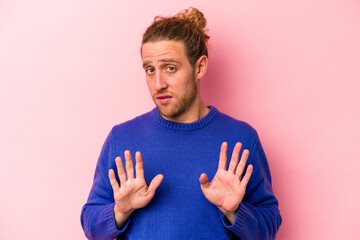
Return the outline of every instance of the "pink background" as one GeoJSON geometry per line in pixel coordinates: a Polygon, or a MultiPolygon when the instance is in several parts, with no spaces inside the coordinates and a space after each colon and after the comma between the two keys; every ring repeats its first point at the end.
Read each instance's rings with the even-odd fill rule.
{"type": "Polygon", "coordinates": [[[360,206],[359,202],[360,108],[360,3],[356,0],[336,0],[210,1],[206,0],[190,1],[93,1],[86,0],[38,1],[2,0],[0,4],[0,153],[0,239],[85,239],[80,224],[80,211],[87,198],[92,182],[96,162],[102,145],[112,126],[150,110],[154,106],[148,93],[139,53],[141,36],[155,15],[172,15],[189,6],[198,7],[207,17],[211,43],[209,72],[202,81],[202,92],[207,104],[215,105],[221,111],[248,122],[258,130],[271,167],[274,191],[279,200],[283,221],[277,239],[360,239],[360,206]]]}

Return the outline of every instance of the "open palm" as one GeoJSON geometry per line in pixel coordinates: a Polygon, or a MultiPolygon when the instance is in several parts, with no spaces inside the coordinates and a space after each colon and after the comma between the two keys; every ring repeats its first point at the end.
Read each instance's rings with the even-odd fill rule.
{"type": "Polygon", "coordinates": [[[131,156],[130,151],[125,151],[126,167],[126,174],[120,157],[115,158],[119,178],[120,182],[120,187],[115,177],[115,172],[111,169],[109,172],[109,178],[113,189],[114,195],[115,206],[118,211],[124,213],[130,213],[136,209],[145,207],[149,203],[153,197],[157,188],[160,184],[163,178],[161,174],[157,175],[151,182],[149,186],[147,186],[144,176],[142,157],[140,152],[136,152],[136,179],[134,176],[134,169],[131,156]]]}
{"type": "Polygon", "coordinates": [[[203,193],[208,200],[219,208],[222,213],[226,215],[235,213],[245,194],[245,191],[253,170],[253,166],[249,165],[246,171],[245,176],[241,179],[242,174],[245,168],[246,162],[250,152],[246,148],[242,155],[239,163],[239,156],[241,148],[241,143],[237,143],[234,148],[228,170],[226,170],[227,156],[226,158],[227,144],[225,141],[221,146],[218,169],[211,182],[208,181],[208,177],[204,172],[199,179],[203,193]]]}

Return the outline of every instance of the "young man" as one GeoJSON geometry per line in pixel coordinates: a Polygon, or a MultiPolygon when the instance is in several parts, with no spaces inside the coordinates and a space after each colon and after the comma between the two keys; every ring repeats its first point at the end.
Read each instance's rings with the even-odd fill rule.
{"type": "Polygon", "coordinates": [[[208,63],[207,43],[208,37],[205,32],[206,21],[202,13],[195,9],[183,11],[172,18],[157,18],[144,34],[142,43],[141,52],[148,87],[156,107],[152,111],[117,126],[112,129],[103,146],[96,169],[93,186],[88,199],[82,211],[81,220],[86,236],[90,239],[256,239],[274,239],[281,222],[281,218],[278,208],[278,202],[272,191],[269,167],[257,133],[251,126],[221,113],[213,106],[207,107],[202,100],[200,94],[200,80],[206,72],[208,63]],[[136,152],[134,162],[131,155],[136,152]],[[120,157],[124,152],[124,160],[120,157]],[[228,147],[234,151],[227,151],[228,147]]]}

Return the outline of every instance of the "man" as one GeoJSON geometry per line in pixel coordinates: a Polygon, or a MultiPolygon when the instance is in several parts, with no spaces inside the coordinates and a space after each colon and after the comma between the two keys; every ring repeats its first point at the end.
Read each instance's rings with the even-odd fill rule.
{"type": "Polygon", "coordinates": [[[117,125],[112,129],[103,146],[96,169],[93,186],[88,199],[82,211],[81,220],[86,236],[91,239],[274,239],[281,222],[281,218],[278,208],[278,202],[272,191],[269,167],[256,131],[246,123],[234,119],[220,112],[213,106],[207,107],[202,100],[200,94],[200,80],[206,72],[208,63],[207,43],[208,37],[205,32],[206,21],[202,13],[195,9],[189,9],[181,12],[174,17],[168,18],[157,18],[144,34],[142,43],[141,52],[148,87],[156,108],[149,112],[127,122],[117,125]],[[124,160],[120,157],[124,152],[124,160]],[[213,179],[209,182],[208,175],[213,179]]]}

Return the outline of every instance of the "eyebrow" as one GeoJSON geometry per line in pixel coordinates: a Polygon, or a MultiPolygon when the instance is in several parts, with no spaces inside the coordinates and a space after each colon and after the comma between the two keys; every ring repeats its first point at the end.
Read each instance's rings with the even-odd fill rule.
{"type": "MultiPolygon", "coordinates": [[[[181,66],[182,64],[181,62],[174,59],[165,58],[167,59],[162,59],[158,60],[158,62],[173,63],[175,63],[181,66]]],[[[149,61],[144,61],[143,65],[143,69],[144,68],[151,63],[153,62],[151,61],[147,60],[149,61]]]]}

